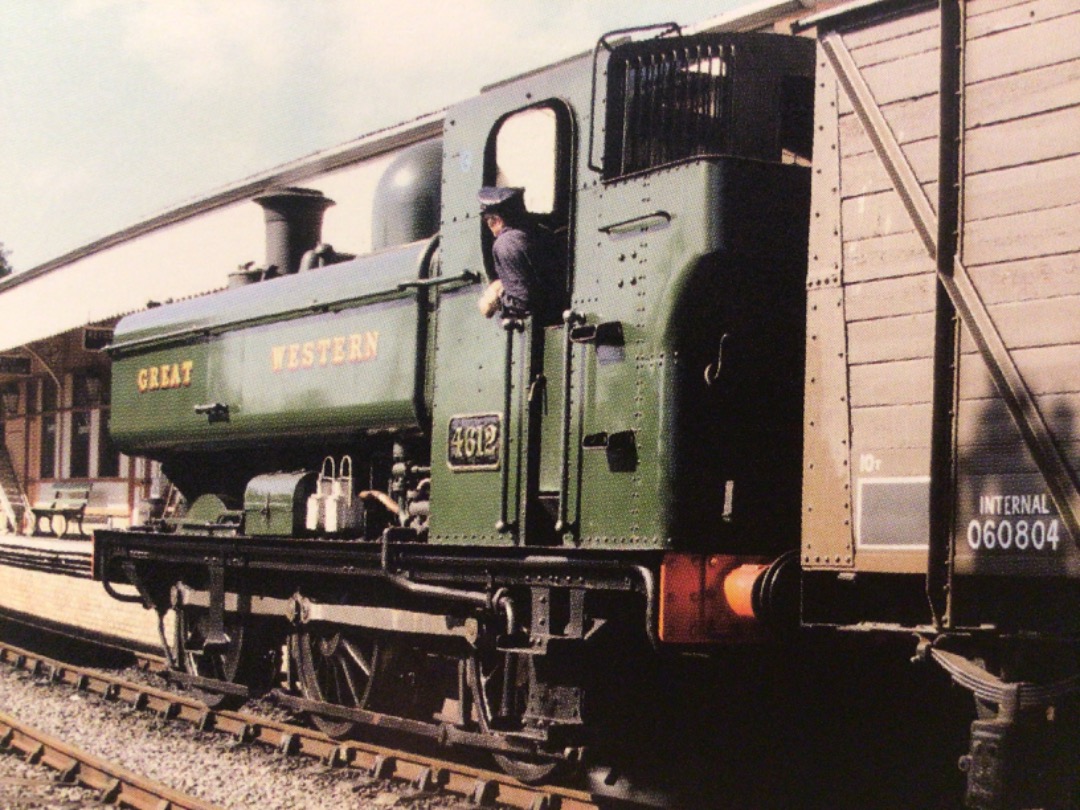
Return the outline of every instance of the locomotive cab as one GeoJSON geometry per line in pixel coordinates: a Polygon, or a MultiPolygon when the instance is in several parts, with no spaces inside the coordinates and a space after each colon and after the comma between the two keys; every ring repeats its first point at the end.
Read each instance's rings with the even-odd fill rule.
{"type": "Polygon", "coordinates": [[[454,109],[446,135],[448,158],[457,164],[447,172],[444,268],[470,267],[485,260],[475,244],[448,235],[476,233],[476,188],[506,181],[546,200],[537,209],[557,234],[566,222],[567,323],[503,337],[468,311],[471,302],[441,299],[437,348],[440,378],[462,381],[436,391],[432,447],[450,449],[446,465],[433,464],[433,498],[450,506],[434,512],[431,541],[622,549],[682,549],[768,553],[797,546],[801,374],[804,256],[813,68],[807,43],[765,36],[709,37],[600,44],[588,73],[577,63],[488,89],[483,97],[454,109]],[[461,434],[496,421],[509,446],[505,465],[463,463],[455,452],[461,434]],[[540,181],[516,180],[511,165],[520,153],[543,168],[540,181]],[[518,146],[510,133],[546,119],[548,130],[518,146]],[[459,367],[456,349],[443,366],[443,347],[470,347],[459,367]],[[752,534],[733,526],[751,513],[759,516],[752,534]],[[779,452],[789,464],[754,462],[779,452]],[[473,157],[476,142],[486,143],[482,164],[473,157]]]}

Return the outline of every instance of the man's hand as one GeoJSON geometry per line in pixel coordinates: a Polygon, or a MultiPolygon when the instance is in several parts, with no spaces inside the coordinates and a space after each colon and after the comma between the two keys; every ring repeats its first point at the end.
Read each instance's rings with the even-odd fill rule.
{"type": "Polygon", "coordinates": [[[478,307],[480,311],[486,318],[490,318],[499,310],[500,302],[500,296],[504,287],[500,280],[495,280],[488,286],[482,294],[478,302],[478,307]]]}
{"type": "Polygon", "coordinates": [[[369,502],[376,502],[381,504],[392,513],[396,515],[400,513],[400,506],[388,495],[379,491],[371,490],[366,490],[358,493],[357,497],[362,500],[369,502]]]}

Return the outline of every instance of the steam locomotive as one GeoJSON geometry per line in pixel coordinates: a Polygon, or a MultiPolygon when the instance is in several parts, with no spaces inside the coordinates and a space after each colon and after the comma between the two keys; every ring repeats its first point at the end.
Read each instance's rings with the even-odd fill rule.
{"type": "Polygon", "coordinates": [[[1074,422],[1066,413],[1077,404],[1075,298],[1063,260],[1038,259],[1043,287],[1019,296],[1016,277],[1047,251],[1020,233],[1007,256],[978,259],[979,148],[956,112],[967,91],[991,111],[995,102],[949,59],[958,36],[977,52],[981,33],[956,22],[958,13],[989,20],[997,7],[866,3],[813,20],[814,37],[624,31],[603,37],[592,54],[502,83],[447,111],[443,138],[403,149],[378,185],[372,254],[349,258],[320,243],[319,223],[329,200],[307,189],[272,189],[255,200],[266,209],[269,266],[221,292],[140,312],[122,319],[114,337],[111,432],[123,452],[158,459],[190,507],[128,530],[95,532],[95,575],[119,599],[114,583],[130,583],[159,615],[170,664],[214,703],[236,702],[275,687],[284,668],[297,693],[284,699],[339,737],[373,724],[489,751],[510,773],[534,782],[582,759],[611,686],[607,666],[680,653],[723,655],[818,628],[910,637],[978,700],[968,757],[968,803],[981,807],[1055,806],[1075,789],[1078,593],[1074,422]],[[566,258],[562,321],[484,319],[475,300],[493,271],[476,195],[486,185],[524,186],[530,215],[559,241],[566,258]],[[1021,327],[1037,309],[1048,324],[1032,342],[1021,327]],[[937,181],[941,195],[935,212],[923,189],[937,181]],[[940,165],[921,156],[940,142],[940,165]]]}

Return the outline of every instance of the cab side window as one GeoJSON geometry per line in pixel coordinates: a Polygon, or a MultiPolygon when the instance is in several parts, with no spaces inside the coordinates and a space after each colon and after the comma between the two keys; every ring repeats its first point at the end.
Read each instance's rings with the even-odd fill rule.
{"type": "MultiPolygon", "coordinates": [[[[528,218],[539,240],[548,245],[543,251],[552,258],[550,285],[556,298],[548,308],[561,314],[569,302],[570,188],[572,174],[573,130],[571,112],[563,102],[551,100],[513,112],[500,119],[490,132],[485,151],[484,186],[523,187],[528,218]]],[[[485,226],[481,235],[485,264],[490,280],[495,278],[491,249],[493,240],[485,226]]]]}
{"type": "Polygon", "coordinates": [[[489,137],[485,170],[485,185],[524,187],[526,208],[539,222],[554,231],[566,228],[568,212],[571,147],[570,112],[559,102],[549,102],[514,112],[500,120],[489,137]]]}
{"type": "Polygon", "coordinates": [[[555,210],[557,141],[556,136],[556,117],[553,109],[546,107],[523,110],[504,120],[496,132],[495,145],[495,186],[525,187],[525,201],[527,209],[534,214],[550,214],[555,210]]]}

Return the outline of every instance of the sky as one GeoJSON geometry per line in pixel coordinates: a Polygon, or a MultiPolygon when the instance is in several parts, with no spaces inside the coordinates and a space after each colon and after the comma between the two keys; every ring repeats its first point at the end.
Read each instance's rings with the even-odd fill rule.
{"type": "Polygon", "coordinates": [[[16,272],[29,269],[89,242],[246,177],[368,133],[440,109],[476,94],[482,86],[590,49],[601,34],[612,29],[672,20],[690,26],[749,2],[745,0],[249,0],[0,0],[0,239],[16,272]]]}

